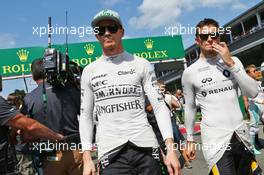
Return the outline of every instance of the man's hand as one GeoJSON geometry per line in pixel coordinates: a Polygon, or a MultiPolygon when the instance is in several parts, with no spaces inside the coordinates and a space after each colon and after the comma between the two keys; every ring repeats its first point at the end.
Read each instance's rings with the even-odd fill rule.
{"type": "Polygon", "coordinates": [[[83,175],[95,175],[96,171],[95,170],[95,166],[91,157],[91,152],[89,151],[84,151],[83,156],[83,161],[84,165],[83,170],[83,175]]]}
{"type": "Polygon", "coordinates": [[[14,129],[15,128],[10,128],[10,134],[9,132],[11,143],[16,144],[18,144],[17,137],[17,135],[19,135],[20,130],[14,129]]]}
{"type": "MultiPolygon", "coordinates": [[[[24,130],[25,131],[20,131],[19,135],[20,133],[22,143],[28,143],[37,141],[39,138],[35,137],[32,133],[24,130]]],[[[52,141],[63,141],[65,137],[62,135],[58,133],[55,133],[57,139],[55,140],[52,141]]]]}
{"type": "Polygon", "coordinates": [[[182,175],[181,168],[180,164],[177,157],[175,148],[174,147],[174,143],[173,139],[166,139],[166,143],[165,143],[167,147],[167,154],[165,158],[165,164],[167,167],[169,175],[182,175]]]}
{"type": "Polygon", "coordinates": [[[195,151],[195,144],[196,143],[192,142],[187,141],[187,145],[186,154],[188,159],[190,160],[194,160],[196,158],[195,151]]]}
{"type": "Polygon", "coordinates": [[[38,138],[34,137],[31,133],[24,131],[22,132],[20,132],[22,143],[27,143],[36,141],[38,138]]]}
{"type": "Polygon", "coordinates": [[[220,42],[219,44],[215,43],[212,44],[213,48],[213,50],[220,54],[221,55],[224,62],[228,67],[232,67],[235,63],[232,58],[231,54],[225,42],[220,42]]]}
{"type": "Polygon", "coordinates": [[[57,141],[61,141],[65,140],[65,136],[61,135],[63,134],[57,133],[56,134],[57,138],[58,137],[57,141]]]}

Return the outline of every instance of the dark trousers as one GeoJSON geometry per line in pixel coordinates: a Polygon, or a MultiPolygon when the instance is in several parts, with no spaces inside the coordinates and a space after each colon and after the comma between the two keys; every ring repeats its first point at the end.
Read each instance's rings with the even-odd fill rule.
{"type": "Polygon", "coordinates": [[[112,162],[103,169],[101,165],[99,171],[101,175],[162,175],[166,175],[167,171],[165,166],[162,162],[155,159],[154,158],[151,154],[145,151],[144,148],[140,148],[130,144],[127,144],[110,162],[112,162]]]}
{"type": "Polygon", "coordinates": [[[247,150],[242,142],[238,140],[237,136],[234,134],[229,145],[231,149],[230,150],[226,150],[223,156],[222,157],[216,164],[213,168],[210,173],[210,175],[260,175],[263,173],[262,172],[260,168],[256,163],[255,157],[254,156],[251,152],[247,150]]]}

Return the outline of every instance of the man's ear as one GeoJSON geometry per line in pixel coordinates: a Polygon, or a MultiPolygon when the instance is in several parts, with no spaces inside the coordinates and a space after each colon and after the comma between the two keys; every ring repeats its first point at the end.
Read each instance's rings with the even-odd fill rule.
{"type": "Polygon", "coordinates": [[[200,45],[201,41],[201,39],[197,37],[195,39],[195,43],[198,45],[200,45]]]}
{"type": "Polygon", "coordinates": [[[122,27],[121,31],[122,33],[122,37],[124,37],[125,31],[122,27]]]}

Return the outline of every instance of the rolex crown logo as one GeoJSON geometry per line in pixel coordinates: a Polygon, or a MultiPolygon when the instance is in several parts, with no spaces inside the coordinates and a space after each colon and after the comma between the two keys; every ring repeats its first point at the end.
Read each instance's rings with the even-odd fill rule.
{"type": "Polygon", "coordinates": [[[148,50],[150,50],[154,47],[153,46],[154,41],[150,39],[146,39],[144,42],[145,45],[148,50]]]}
{"type": "Polygon", "coordinates": [[[86,44],[84,47],[85,50],[88,55],[93,55],[95,47],[93,44],[86,44]]]}
{"type": "Polygon", "coordinates": [[[27,61],[28,55],[29,55],[29,51],[28,51],[24,49],[20,49],[17,53],[18,56],[21,62],[23,62],[27,61]]]}

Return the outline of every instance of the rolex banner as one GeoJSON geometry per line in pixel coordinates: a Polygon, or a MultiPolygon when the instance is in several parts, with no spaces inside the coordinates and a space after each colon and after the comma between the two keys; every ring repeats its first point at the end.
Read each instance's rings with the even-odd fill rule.
{"type": "MultiPolygon", "coordinates": [[[[123,43],[125,50],[133,54],[148,60],[152,62],[154,61],[183,58],[184,56],[184,50],[181,36],[163,36],[159,37],[136,38],[132,39],[124,39],[123,43]]],[[[45,47],[28,47],[26,48],[0,49],[0,72],[3,77],[11,76],[15,76],[25,74],[30,74],[30,69],[31,63],[34,59],[42,57],[45,49],[45,47]]],[[[69,55],[71,60],[75,62],[79,65],[83,67],[89,64],[100,57],[102,53],[100,44],[97,42],[85,42],[83,43],[79,43],[69,44],[69,55]]],[[[64,54],[65,50],[65,45],[54,45],[51,47],[61,50],[64,54]]]]}

